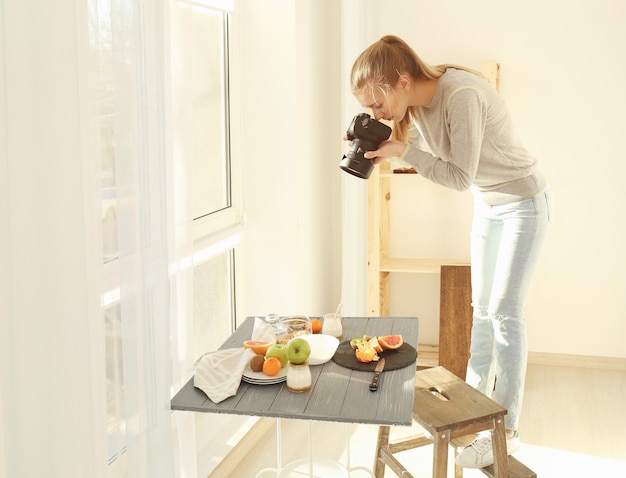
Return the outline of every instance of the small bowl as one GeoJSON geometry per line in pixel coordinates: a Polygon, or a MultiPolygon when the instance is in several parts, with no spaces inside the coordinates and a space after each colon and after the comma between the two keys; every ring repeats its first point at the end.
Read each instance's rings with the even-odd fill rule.
{"type": "Polygon", "coordinates": [[[309,365],[317,365],[325,363],[332,358],[339,344],[339,340],[335,337],[329,335],[319,334],[315,334],[311,335],[303,335],[301,338],[307,341],[312,349],[309,358],[309,365]]]}

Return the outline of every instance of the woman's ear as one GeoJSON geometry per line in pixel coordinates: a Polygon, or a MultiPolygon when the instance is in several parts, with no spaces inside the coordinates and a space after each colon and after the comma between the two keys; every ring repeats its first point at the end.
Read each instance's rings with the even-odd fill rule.
{"type": "Polygon", "coordinates": [[[403,89],[409,89],[411,85],[411,78],[407,75],[402,73],[399,77],[398,82],[398,86],[403,89]]]}

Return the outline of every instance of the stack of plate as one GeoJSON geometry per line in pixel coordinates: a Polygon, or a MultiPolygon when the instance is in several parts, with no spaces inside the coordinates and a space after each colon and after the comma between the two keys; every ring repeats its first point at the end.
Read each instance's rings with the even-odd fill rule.
{"type": "Polygon", "coordinates": [[[269,376],[261,372],[254,372],[248,365],[244,371],[242,377],[243,381],[251,384],[262,385],[267,385],[280,383],[286,381],[287,371],[287,367],[282,368],[278,374],[274,376],[269,376]]]}

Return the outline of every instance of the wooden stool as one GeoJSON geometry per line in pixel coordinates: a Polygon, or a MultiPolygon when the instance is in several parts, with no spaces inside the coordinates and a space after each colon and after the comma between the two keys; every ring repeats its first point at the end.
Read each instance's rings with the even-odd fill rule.
{"type": "MultiPolygon", "coordinates": [[[[392,455],[398,452],[434,443],[433,478],[447,478],[448,446],[452,443],[461,445],[463,437],[486,430],[492,430],[494,461],[492,466],[481,469],[486,475],[495,478],[537,477],[534,473],[523,466],[512,457],[507,457],[504,417],[507,411],[495,402],[470,386],[442,366],[416,372],[416,377],[413,419],[423,427],[433,438],[422,435],[389,443],[389,426],[380,426],[379,430],[374,470],[376,478],[383,478],[386,465],[400,477],[409,478],[414,476],[392,455]],[[510,472],[509,461],[522,466],[517,475],[510,472]],[[524,470],[531,473],[526,475],[524,470]]],[[[462,468],[455,467],[455,477],[462,478],[462,468]]]]}

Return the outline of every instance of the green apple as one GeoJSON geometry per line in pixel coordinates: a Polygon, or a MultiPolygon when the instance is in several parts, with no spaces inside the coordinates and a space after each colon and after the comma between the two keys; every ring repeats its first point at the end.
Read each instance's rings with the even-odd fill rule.
{"type": "Polygon", "coordinates": [[[287,357],[290,363],[296,365],[305,363],[308,359],[310,355],[310,344],[305,340],[301,338],[293,338],[287,345],[287,357]]]}
{"type": "Polygon", "coordinates": [[[286,366],[288,362],[287,353],[287,345],[283,344],[273,344],[267,351],[265,355],[267,357],[275,357],[279,359],[281,363],[282,369],[286,366]]]}

